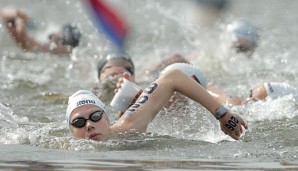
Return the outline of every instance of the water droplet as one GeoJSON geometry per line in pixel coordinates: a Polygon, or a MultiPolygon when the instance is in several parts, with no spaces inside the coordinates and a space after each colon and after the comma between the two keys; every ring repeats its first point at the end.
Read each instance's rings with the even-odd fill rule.
{"type": "Polygon", "coordinates": [[[233,63],[237,60],[234,58],[230,58],[230,62],[233,63]]]}

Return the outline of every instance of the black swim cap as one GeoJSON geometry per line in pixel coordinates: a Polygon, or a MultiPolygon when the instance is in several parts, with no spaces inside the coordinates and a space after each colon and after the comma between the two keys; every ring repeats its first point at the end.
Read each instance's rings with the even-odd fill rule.
{"type": "Polygon", "coordinates": [[[106,52],[99,61],[97,67],[98,76],[100,76],[102,70],[105,64],[109,61],[115,59],[120,59],[128,61],[132,66],[132,69],[131,70],[127,70],[129,71],[131,75],[134,75],[134,64],[130,57],[127,53],[123,52],[111,51],[107,52],[106,52]]]}
{"type": "Polygon", "coordinates": [[[67,24],[63,26],[62,31],[62,44],[65,45],[69,45],[73,47],[74,47],[78,46],[80,41],[81,35],[79,28],[71,24],[67,24]]]}

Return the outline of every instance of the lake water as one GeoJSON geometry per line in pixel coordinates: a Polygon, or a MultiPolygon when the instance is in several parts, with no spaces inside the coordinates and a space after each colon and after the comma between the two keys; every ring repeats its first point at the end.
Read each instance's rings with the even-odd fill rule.
{"type": "MultiPolygon", "coordinates": [[[[234,141],[221,132],[215,119],[197,104],[189,100],[187,105],[162,112],[155,119],[145,134],[132,133],[104,142],[96,142],[89,140],[75,140],[71,135],[65,123],[65,111],[68,96],[79,89],[90,89],[97,80],[96,65],[101,53],[109,47],[108,42],[95,29],[81,2],[77,0],[30,0],[26,1],[10,0],[0,0],[0,6],[12,5],[28,12],[36,22],[37,28],[29,32],[40,41],[47,39],[46,34],[67,22],[76,22],[83,31],[82,45],[75,50],[71,57],[46,54],[25,53],[17,47],[15,43],[7,34],[1,22],[0,29],[0,76],[1,82],[0,95],[0,169],[7,170],[298,170],[298,108],[292,97],[288,96],[273,100],[263,101],[237,106],[230,106],[231,110],[242,115],[248,121],[249,129],[240,141],[234,141]]],[[[140,75],[164,57],[174,52],[187,56],[196,51],[197,55],[190,61],[204,72],[209,83],[232,95],[246,97],[250,89],[265,81],[287,82],[292,85],[298,87],[297,78],[298,31],[297,14],[298,0],[254,0],[246,1],[232,0],[217,24],[195,29],[187,23],[185,17],[189,9],[184,7],[184,3],[177,0],[124,0],[110,0],[125,18],[129,26],[130,34],[128,38],[127,51],[135,62],[137,75],[140,75]],[[260,40],[258,48],[251,59],[229,52],[221,38],[223,25],[238,17],[244,17],[254,22],[259,28],[260,40]]],[[[140,77],[137,81],[143,88],[150,83],[150,78],[140,77]]],[[[115,112],[109,105],[107,110],[111,113],[115,112]]],[[[113,121],[117,115],[110,115],[113,121]]]]}

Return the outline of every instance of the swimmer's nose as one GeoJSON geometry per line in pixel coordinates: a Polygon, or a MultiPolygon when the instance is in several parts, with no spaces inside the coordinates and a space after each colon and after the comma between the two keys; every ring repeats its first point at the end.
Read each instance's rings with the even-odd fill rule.
{"type": "Polygon", "coordinates": [[[95,123],[89,120],[86,121],[87,130],[90,131],[96,128],[94,126],[93,124],[95,123]]]}

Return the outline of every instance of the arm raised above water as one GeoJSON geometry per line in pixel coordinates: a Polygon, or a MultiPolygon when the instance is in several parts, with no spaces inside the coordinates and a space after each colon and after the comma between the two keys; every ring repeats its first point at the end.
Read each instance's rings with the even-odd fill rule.
{"type": "MultiPolygon", "coordinates": [[[[199,103],[207,109],[211,113],[215,116],[215,114],[221,106],[202,86],[195,81],[179,70],[175,69],[166,72],[162,75],[154,82],[150,86],[146,88],[138,99],[124,114],[115,124],[111,127],[113,131],[126,131],[132,129],[139,131],[146,131],[147,127],[152,120],[163,107],[169,100],[175,91],[179,92],[184,95],[199,103]]],[[[243,119],[239,116],[228,111],[223,113],[219,119],[222,131],[233,138],[237,140],[239,139],[243,130],[242,126],[247,129],[247,125],[243,119]]]]}
{"type": "Polygon", "coordinates": [[[45,43],[40,43],[33,38],[33,37],[28,34],[26,27],[26,23],[31,20],[30,19],[27,15],[26,13],[21,10],[11,7],[5,7],[1,9],[0,10],[0,17],[4,20],[7,30],[11,36],[15,41],[22,49],[26,51],[41,52],[46,52],[54,54],[65,54],[69,53],[71,49],[67,48],[53,40],[49,40],[49,42],[45,43]]]}
{"type": "Polygon", "coordinates": [[[29,17],[22,11],[18,9],[11,7],[5,7],[1,9],[0,10],[0,15],[6,24],[7,29],[10,34],[18,44],[19,45],[25,50],[30,51],[35,48],[39,46],[39,44],[33,39],[28,35],[25,25],[26,21],[29,20],[29,17]]]}

